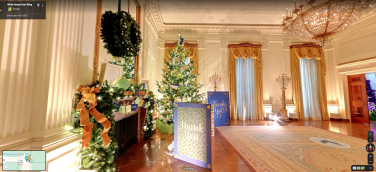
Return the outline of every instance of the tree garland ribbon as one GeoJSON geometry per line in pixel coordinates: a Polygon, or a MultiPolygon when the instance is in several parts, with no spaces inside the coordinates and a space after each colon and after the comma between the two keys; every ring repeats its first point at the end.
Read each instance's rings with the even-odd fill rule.
{"type": "Polygon", "coordinates": [[[89,117],[89,113],[93,116],[98,123],[101,123],[104,129],[101,132],[101,139],[102,137],[104,147],[108,146],[109,145],[111,141],[108,135],[108,132],[111,127],[111,124],[109,120],[101,113],[96,110],[95,106],[97,105],[97,101],[95,93],[101,92],[100,91],[100,87],[86,87],[82,85],[81,84],[77,90],[77,91],[81,92],[82,96],[83,96],[77,105],[77,106],[76,110],[80,110],[80,125],[85,127],[84,128],[82,138],[82,148],[87,147],[85,148],[90,148],[89,141],[91,140],[91,136],[94,124],[90,121],[89,117]],[[85,106],[85,101],[89,102],[89,108],[88,110],[85,106]]]}
{"type": "Polygon", "coordinates": [[[129,96],[133,94],[134,94],[134,92],[128,91],[124,92],[125,97],[126,96],[129,96]]]}

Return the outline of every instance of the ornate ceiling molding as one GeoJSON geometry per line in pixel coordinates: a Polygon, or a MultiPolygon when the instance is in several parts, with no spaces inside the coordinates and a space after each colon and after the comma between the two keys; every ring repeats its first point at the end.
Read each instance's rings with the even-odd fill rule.
{"type": "MultiPolygon", "coordinates": [[[[224,25],[219,26],[213,25],[192,25],[188,24],[186,25],[180,24],[176,25],[166,24],[163,21],[163,19],[159,9],[158,0],[145,0],[146,8],[146,12],[145,16],[148,21],[153,21],[159,33],[172,32],[194,32],[199,34],[214,33],[252,33],[264,35],[288,35],[278,26],[246,26],[224,25]]],[[[376,21],[374,22],[370,22],[365,25],[352,29],[348,28],[342,33],[338,35],[333,37],[333,40],[341,38],[347,36],[356,32],[360,29],[364,29],[376,25],[376,21]]],[[[355,23],[352,25],[354,25],[371,17],[376,16],[376,8],[374,8],[369,14],[363,17],[355,23]]]]}
{"type": "Polygon", "coordinates": [[[321,47],[325,50],[329,50],[335,48],[333,46],[333,42],[330,42],[326,44],[325,47],[321,47]]]}
{"type": "Polygon", "coordinates": [[[367,22],[367,23],[362,25],[359,23],[361,23],[366,20],[372,18],[376,18],[376,7],[369,12],[369,13],[362,17],[358,20],[350,25],[353,25],[348,27],[350,28],[345,29],[345,30],[338,34],[333,36],[332,41],[334,41],[341,38],[346,37],[353,34],[360,32],[362,30],[366,29],[375,25],[376,25],[376,20],[372,20],[371,22],[367,22]]]}
{"type": "Polygon", "coordinates": [[[287,35],[278,25],[254,25],[256,26],[251,25],[247,26],[247,25],[236,26],[236,25],[207,25],[203,24],[201,25],[197,25],[186,24],[188,25],[181,24],[177,25],[165,24],[159,9],[158,2],[157,0],[149,0],[145,3],[147,4],[146,11],[146,19],[154,22],[159,32],[164,33],[162,32],[183,31],[195,32],[200,34],[211,33],[254,33],[266,35],[271,34],[276,35],[274,34],[281,35],[287,35]]]}
{"type": "Polygon", "coordinates": [[[283,45],[283,49],[290,49],[290,45],[292,45],[292,44],[291,40],[283,40],[282,45],[283,45]]]}
{"type": "Polygon", "coordinates": [[[261,49],[268,49],[269,41],[270,40],[261,40],[260,43],[262,45],[261,49]]]}
{"type": "Polygon", "coordinates": [[[159,32],[164,32],[163,20],[159,10],[158,4],[158,1],[154,0],[150,0],[146,1],[146,17],[147,17],[149,13],[150,17],[150,21],[154,21],[156,25],[159,32]]]}
{"type": "Polygon", "coordinates": [[[226,48],[227,49],[228,48],[229,40],[230,39],[222,39],[220,40],[221,48],[226,48]]]}
{"type": "Polygon", "coordinates": [[[158,38],[157,40],[157,44],[158,48],[165,48],[165,40],[158,38]]]}
{"type": "Polygon", "coordinates": [[[198,48],[205,48],[206,42],[206,40],[204,39],[200,39],[196,41],[199,43],[198,44],[198,48]]]}

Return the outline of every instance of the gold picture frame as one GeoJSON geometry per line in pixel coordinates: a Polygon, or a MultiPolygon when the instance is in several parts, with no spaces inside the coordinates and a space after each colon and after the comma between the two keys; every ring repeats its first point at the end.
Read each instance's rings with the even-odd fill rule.
{"type": "Polygon", "coordinates": [[[149,80],[145,79],[141,79],[141,83],[140,81],[141,85],[143,83],[145,83],[146,89],[149,90],[150,90],[149,84],[149,80]]]}

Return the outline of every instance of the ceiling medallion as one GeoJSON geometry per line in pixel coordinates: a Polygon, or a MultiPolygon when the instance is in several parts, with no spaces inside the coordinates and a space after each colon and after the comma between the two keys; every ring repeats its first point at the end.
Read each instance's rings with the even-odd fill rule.
{"type": "Polygon", "coordinates": [[[296,36],[303,40],[308,41],[312,41],[321,46],[324,46],[331,41],[330,37],[342,31],[348,27],[348,26],[370,10],[375,0],[308,0],[304,6],[302,2],[298,8],[296,5],[296,1],[294,0],[295,5],[295,9],[286,9],[286,15],[283,15],[282,29],[288,33],[296,36]]]}

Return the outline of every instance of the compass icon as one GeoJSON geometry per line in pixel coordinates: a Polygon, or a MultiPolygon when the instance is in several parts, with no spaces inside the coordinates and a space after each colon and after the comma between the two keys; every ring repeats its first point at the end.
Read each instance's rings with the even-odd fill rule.
{"type": "Polygon", "coordinates": [[[367,144],[366,148],[367,152],[374,152],[375,150],[375,145],[373,144],[367,144]]]}

